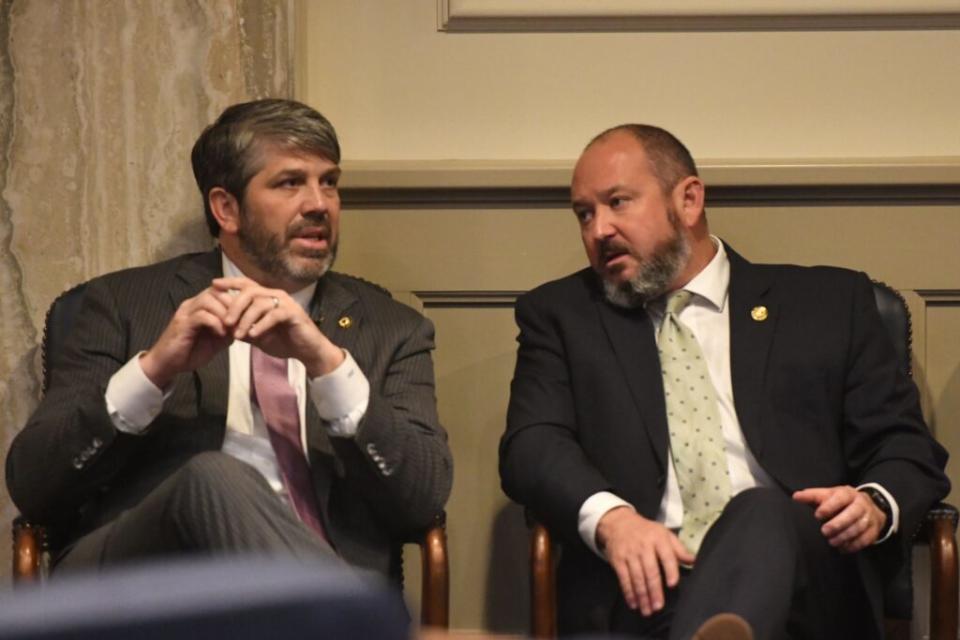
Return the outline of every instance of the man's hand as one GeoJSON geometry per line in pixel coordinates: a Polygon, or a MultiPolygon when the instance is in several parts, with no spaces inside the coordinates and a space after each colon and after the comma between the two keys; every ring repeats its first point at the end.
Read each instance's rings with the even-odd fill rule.
{"type": "Polygon", "coordinates": [[[596,533],[597,541],[617,575],[627,604],[632,609],[639,609],[644,616],[649,616],[664,607],[664,578],[668,587],[675,587],[679,580],[679,564],[692,565],[695,557],[683,545],[674,533],[659,523],[643,518],[628,507],[617,507],[604,514],[598,523],[596,533]]]}
{"type": "Polygon", "coordinates": [[[145,375],[159,388],[165,389],[177,374],[197,369],[207,363],[213,356],[232,342],[233,338],[229,329],[223,322],[230,301],[228,296],[221,295],[216,291],[208,288],[196,296],[182,302],[158,340],[139,360],[145,375]]]}
{"type": "Polygon", "coordinates": [[[316,377],[334,370],[344,359],[343,351],[323,335],[303,309],[283,290],[266,288],[247,278],[216,278],[208,289],[182,303],[158,340],[141,358],[140,364],[146,376],[159,388],[166,388],[177,374],[195,370],[210,361],[216,353],[225,348],[235,339],[247,341],[273,356],[299,359],[304,363],[309,377],[316,377]]]}
{"type": "Polygon", "coordinates": [[[342,363],[345,357],[342,350],[331,342],[319,329],[303,308],[284,290],[266,288],[247,278],[218,278],[213,281],[211,289],[228,299],[228,306],[223,321],[235,339],[246,341],[274,357],[295,358],[303,362],[310,379],[330,372],[342,363]]]}
{"type": "Polygon", "coordinates": [[[870,546],[875,543],[886,524],[886,515],[874,503],[868,495],[850,486],[837,486],[833,487],[810,488],[795,492],[792,499],[815,507],[814,516],[823,523],[821,531],[831,545],[843,552],[852,553],[870,546]]]}

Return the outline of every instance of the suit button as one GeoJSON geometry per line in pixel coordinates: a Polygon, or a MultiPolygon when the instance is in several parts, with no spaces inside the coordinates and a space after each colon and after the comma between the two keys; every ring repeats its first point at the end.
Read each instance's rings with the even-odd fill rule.
{"type": "Polygon", "coordinates": [[[84,464],[82,460],[78,457],[75,457],[72,461],[72,465],[75,469],[80,470],[83,468],[84,464]]]}
{"type": "Polygon", "coordinates": [[[98,449],[102,446],[103,442],[100,438],[95,437],[92,441],[91,445],[94,450],[98,449]]]}

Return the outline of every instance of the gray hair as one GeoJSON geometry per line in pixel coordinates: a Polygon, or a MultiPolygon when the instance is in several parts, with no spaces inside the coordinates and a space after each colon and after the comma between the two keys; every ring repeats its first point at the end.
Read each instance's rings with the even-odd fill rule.
{"type": "Polygon", "coordinates": [[[206,220],[211,234],[217,237],[221,228],[210,210],[209,193],[214,187],[222,187],[242,204],[246,187],[252,177],[260,170],[259,151],[263,143],[273,143],[285,148],[319,155],[336,164],[340,162],[340,148],[336,133],[331,123],[315,109],[296,101],[283,99],[263,99],[233,105],[224,110],[217,120],[203,131],[194,145],[191,156],[194,175],[203,197],[206,220]]]}

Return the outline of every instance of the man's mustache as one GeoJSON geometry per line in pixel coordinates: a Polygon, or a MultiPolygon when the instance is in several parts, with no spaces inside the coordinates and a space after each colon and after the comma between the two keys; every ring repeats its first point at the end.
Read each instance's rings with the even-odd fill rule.
{"type": "Polygon", "coordinates": [[[331,235],[331,227],[329,217],[325,214],[312,214],[295,223],[287,230],[287,239],[298,237],[305,235],[317,235],[319,231],[320,238],[329,239],[331,235]]]}
{"type": "Polygon", "coordinates": [[[601,258],[605,260],[615,256],[627,253],[631,253],[631,247],[617,239],[611,238],[607,239],[601,240],[599,247],[599,254],[601,258]]]}

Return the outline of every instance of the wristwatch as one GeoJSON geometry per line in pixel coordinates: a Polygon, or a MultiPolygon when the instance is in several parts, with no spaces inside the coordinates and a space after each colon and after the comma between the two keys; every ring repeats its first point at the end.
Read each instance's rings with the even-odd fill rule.
{"type": "Polygon", "coordinates": [[[858,490],[869,496],[873,503],[886,515],[886,521],[884,526],[879,533],[878,540],[884,538],[889,532],[893,525],[893,511],[889,502],[883,493],[876,488],[871,486],[866,486],[858,490]]]}

